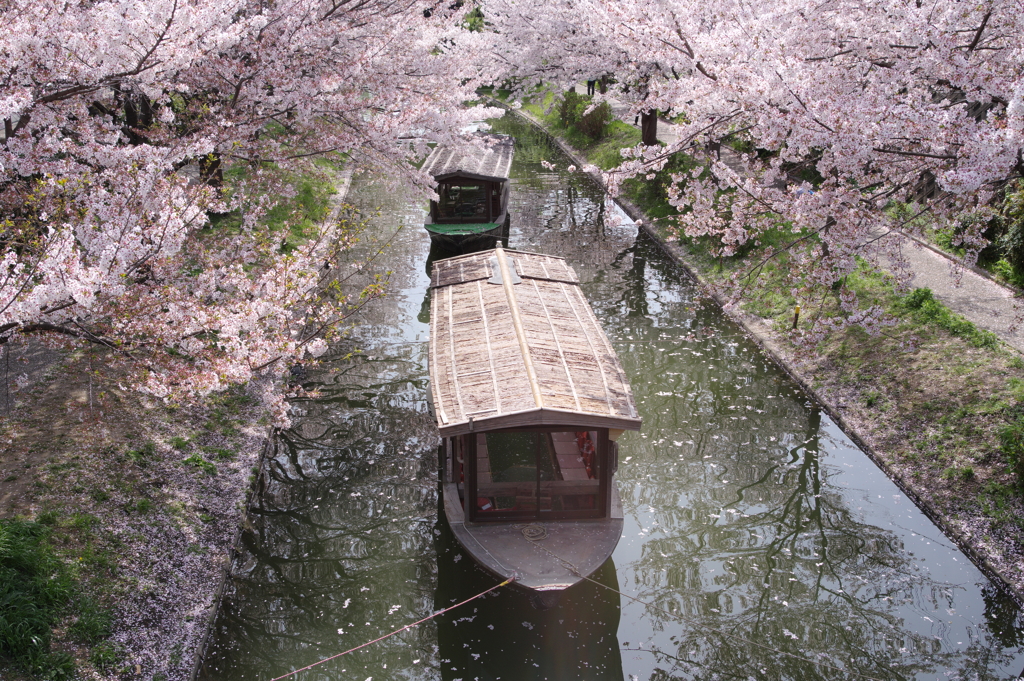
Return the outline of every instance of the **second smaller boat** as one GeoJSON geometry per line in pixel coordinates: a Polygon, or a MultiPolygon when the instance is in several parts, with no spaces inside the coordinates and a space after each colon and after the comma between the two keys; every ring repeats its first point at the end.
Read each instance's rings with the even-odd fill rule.
{"type": "Polygon", "coordinates": [[[514,152],[514,139],[506,135],[478,133],[462,147],[437,146],[425,161],[422,169],[431,174],[437,183],[438,200],[431,201],[430,210],[425,226],[433,241],[446,251],[454,253],[467,253],[494,247],[500,239],[507,238],[510,224],[508,208],[509,192],[509,175],[514,152]]]}

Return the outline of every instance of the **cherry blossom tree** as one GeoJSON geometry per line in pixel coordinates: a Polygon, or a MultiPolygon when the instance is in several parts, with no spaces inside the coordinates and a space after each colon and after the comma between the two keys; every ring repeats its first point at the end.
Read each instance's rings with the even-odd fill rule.
{"type": "MultiPolygon", "coordinates": [[[[0,157],[0,245],[0,345],[28,335],[106,346],[136,385],[159,397],[178,399],[247,381],[257,374],[276,375],[300,357],[322,353],[330,334],[358,302],[329,284],[352,235],[352,219],[331,218],[287,244],[260,219],[279,197],[295,192],[288,180],[310,170],[313,157],[328,157],[389,170],[391,177],[423,183],[407,159],[425,152],[427,140],[450,140],[467,122],[482,115],[463,106],[478,85],[466,54],[481,37],[462,28],[464,8],[422,0],[98,0],[4,0],[0,40],[0,118],[5,122],[0,157]],[[236,168],[241,179],[225,190],[222,180],[225,167],[236,168]],[[237,213],[239,221],[211,224],[209,214],[237,213]]],[[[372,286],[362,300],[380,292],[372,286]]]]}
{"type": "MultiPolygon", "coordinates": [[[[987,211],[1008,181],[1024,176],[1024,54],[1018,37],[1024,33],[1024,2],[1009,0],[970,3],[885,0],[879,2],[782,0],[763,2],[671,0],[631,3],[604,0],[556,0],[525,9],[520,1],[487,0],[483,11],[496,30],[506,35],[511,51],[528,50],[538,55],[517,65],[517,82],[530,86],[540,78],[565,84],[588,74],[614,72],[620,84],[614,94],[632,102],[634,111],[656,109],[680,120],[678,141],[669,147],[642,147],[628,151],[626,162],[607,177],[614,192],[626,177],[643,176],[661,168],[671,154],[682,151],[704,162],[694,173],[675,177],[670,201],[682,211],[676,226],[691,237],[713,237],[726,255],[780,228],[791,236],[767,258],[789,253],[788,286],[805,301],[837,288],[849,321],[872,327],[881,318],[878,310],[860,310],[841,282],[863,259],[876,267],[893,265],[904,281],[907,277],[901,253],[926,216],[935,225],[965,212],[987,211]],[[750,151],[722,162],[715,151],[729,138],[747,141],[750,151]],[[562,39],[558,45],[542,40],[546,24],[562,39]],[[530,15],[528,32],[517,28],[516,12],[530,15]]],[[[961,235],[970,261],[984,244],[979,231],[984,221],[976,221],[961,235]]],[[[735,279],[737,293],[761,271],[758,263],[735,279]]]]}

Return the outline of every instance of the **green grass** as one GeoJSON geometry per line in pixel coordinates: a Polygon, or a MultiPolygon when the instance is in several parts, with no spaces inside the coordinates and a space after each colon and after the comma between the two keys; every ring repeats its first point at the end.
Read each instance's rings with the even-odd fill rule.
{"type": "Polygon", "coordinates": [[[1024,529],[1024,519],[1017,518],[1016,505],[1024,488],[1024,360],[1006,350],[995,335],[979,328],[942,305],[927,289],[917,289],[906,295],[896,294],[891,277],[862,269],[847,278],[847,285],[856,292],[863,305],[879,304],[895,318],[895,325],[876,337],[852,327],[819,348],[848,386],[858,386],[866,407],[876,407],[884,403],[886,412],[914,424],[915,440],[889,444],[902,460],[913,461],[918,473],[927,475],[930,467],[942,482],[957,489],[974,488],[979,508],[999,525],[1011,525],[1024,529]],[[912,351],[902,345],[909,339],[914,339],[912,351]],[[979,481],[978,474],[987,467],[986,477],[979,481]]]}
{"type": "Polygon", "coordinates": [[[1001,258],[987,268],[998,279],[1002,281],[1018,288],[1024,288],[1024,271],[1013,267],[1011,263],[1005,258],[1001,258]]]}
{"type": "MultiPolygon", "coordinates": [[[[280,250],[286,253],[292,251],[300,244],[319,233],[319,228],[331,211],[331,198],[336,192],[334,185],[328,177],[316,172],[299,174],[277,171],[294,191],[294,195],[273,194],[269,196],[277,203],[263,215],[259,222],[279,241],[280,250]]],[[[242,223],[242,215],[238,210],[222,214],[211,214],[207,232],[213,234],[240,230],[242,223]]],[[[225,172],[226,192],[230,195],[232,188],[249,178],[252,173],[248,166],[240,164],[228,168],[225,172]]],[[[343,162],[335,159],[325,158],[315,160],[314,165],[334,170],[343,162]]],[[[263,169],[274,171],[273,167],[263,169]]]]}
{"type": "Polygon", "coordinates": [[[67,567],[59,558],[49,542],[53,529],[40,523],[20,520],[1,520],[0,525],[0,654],[9,659],[22,671],[52,679],[71,679],[74,674],[74,661],[68,654],[50,651],[51,632],[58,619],[71,605],[76,586],[67,567]]]}
{"type": "MultiPolygon", "coordinates": [[[[1019,288],[1024,288],[1024,268],[1015,267],[1006,256],[1005,243],[997,237],[994,242],[985,247],[978,256],[976,266],[986,271],[999,281],[1005,284],[1019,288]]],[[[966,250],[961,244],[957,243],[959,233],[961,229],[957,224],[951,224],[938,229],[926,230],[934,244],[947,253],[961,258],[966,254],[966,250]]]]}
{"type": "Polygon", "coordinates": [[[146,442],[138,448],[129,450],[125,454],[128,460],[143,468],[149,464],[156,452],[156,445],[152,442],[146,442]]]}
{"type": "Polygon", "coordinates": [[[105,641],[93,647],[90,653],[89,660],[97,669],[104,673],[109,673],[114,671],[120,663],[122,652],[117,644],[107,641],[105,641]]]}
{"type": "Polygon", "coordinates": [[[589,161],[602,170],[609,170],[622,163],[621,149],[634,147],[640,143],[641,139],[640,130],[619,120],[613,120],[606,127],[604,136],[598,141],[588,145],[586,155],[589,161]]]}
{"type": "Polygon", "coordinates": [[[947,331],[954,336],[961,338],[976,347],[991,349],[997,349],[1000,344],[999,339],[994,333],[977,328],[973,323],[954,313],[941,303],[934,299],[932,292],[926,288],[918,288],[906,296],[894,306],[897,311],[904,311],[910,314],[922,323],[930,323],[947,331]]]}
{"type": "MultiPolygon", "coordinates": [[[[550,90],[546,90],[531,99],[524,101],[523,108],[529,113],[543,122],[546,128],[562,137],[591,163],[604,170],[614,168],[622,162],[620,149],[634,147],[641,142],[640,130],[619,120],[612,120],[605,125],[600,136],[596,140],[574,126],[563,125],[559,116],[558,96],[550,90]]],[[[589,99],[584,96],[578,96],[582,99],[589,99]]]]}
{"type": "Polygon", "coordinates": [[[648,216],[656,220],[661,220],[679,213],[678,209],[671,205],[668,200],[668,188],[672,181],[672,175],[687,174],[698,165],[695,160],[685,154],[677,153],[668,160],[663,168],[655,173],[653,177],[644,176],[628,179],[623,184],[623,193],[648,216]]]}
{"type": "Polygon", "coordinates": [[[201,448],[205,452],[214,456],[219,460],[234,460],[237,456],[236,452],[227,449],[208,446],[206,446],[201,448]]]}
{"type": "Polygon", "coordinates": [[[89,597],[80,597],[77,603],[78,609],[78,616],[69,627],[69,633],[74,639],[87,644],[98,644],[110,636],[112,632],[112,618],[110,613],[93,599],[89,597]]]}
{"type": "Polygon", "coordinates": [[[253,403],[253,399],[237,388],[212,397],[208,402],[211,406],[209,417],[205,426],[207,430],[218,432],[226,436],[232,436],[238,433],[238,417],[246,407],[253,403]]]}
{"type": "Polygon", "coordinates": [[[1012,398],[1002,405],[1006,423],[1000,427],[998,433],[1000,449],[1010,468],[1016,476],[1018,490],[1024,493],[1024,379],[1011,378],[1008,385],[1012,391],[1012,398]]]}

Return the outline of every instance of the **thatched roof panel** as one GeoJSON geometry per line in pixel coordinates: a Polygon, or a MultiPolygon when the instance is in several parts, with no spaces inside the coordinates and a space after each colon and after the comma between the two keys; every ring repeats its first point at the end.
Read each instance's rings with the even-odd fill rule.
{"type": "Polygon", "coordinates": [[[432,274],[430,373],[439,429],[443,435],[507,427],[553,425],[639,429],[640,422],[624,370],[581,291],[576,274],[563,258],[498,249],[435,262],[432,274]],[[508,278],[506,283],[498,258],[501,253],[506,259],[508,278]]]}

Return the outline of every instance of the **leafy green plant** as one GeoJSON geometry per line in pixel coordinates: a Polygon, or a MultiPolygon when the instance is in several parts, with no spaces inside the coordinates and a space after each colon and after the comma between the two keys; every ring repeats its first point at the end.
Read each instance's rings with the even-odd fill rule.
{"type": "Polygon", "coordinates": [[[106,673],[113,671],[117,665],[121,657],[121,651],[117,645],[108,641],[104,641],[92,648],[89,657],[89,661],[99,670],[106,673]]]}
{"type": "Polygon", "coordinates": [[[219,460],[230,460],[236,458],[236,453],[228,449],[215,447],[202,447],[203,451],[214,456],[219,460]]]}
{"type": "Polygon", "coordinates": [[[1006,192],[1000,215],[1004,228],[1004,232],[999,238],[997,244],[1009,265],[1012,273],[1017,280],[1024,281],[1024,184],[1019,179],[1013,186],[1014,188],[1006,192]]]}
{"type": "Polygon", "coordinates": [[[1015,512],[1014,501],[1017,495],[1017,490],[1011,486],[991,481],[984,486],[982,493],[977,498],[985,514],[993,518],[999,523],[1007,523],[1016,525],[1024,530],[1024,519],[1019,518],[1015,512]]]}
{"type": "Polygon", "coordinates": [[[76,620],[69,626],[69,632],[75,639],[90,644],[95,644],[110,636],[112,629],[112,621],[111,614],[97,603],[93,598],[84,597],[79,600],[78,605],[79,614],[76,620]]]}
{"type": "Polygon", "coordinates": [[[194,467],[210,475],[216,475],[217,472],[216,465],[211,462],[207,461],[199,454],[194,454],[183,460],[182,464],[194,467]]]}
{"type": "Polygon", "coordinates": [[[687,176],[697,164],[693,158],[678,152],[668,159],[662,169],[655,173],[653,177],[638,177],[627,180],[623,183],[624,194],[649,216],[656,219],[678,214],[679,210],[668,202],[668,187],[672,180],[672,175],[687,176]]]}
{"type": "Polygon", "coordinates": [[[992,273],[1010,284],[1019,288],[1024,288],[1024,267],[1019,268],[1015,267],[1004,257],[997,261],[989,268],[992,273]]]}
{"type": "Polygon", "coordinates": [[[987,269],[1000,259],[1002,250],[999,243],[1005,231],[1005,222],[1000,216],[994,215],[989,211],[963,214],[957,219],[948,238],[952,251],[961,254],[967,250],[959,243],[962,236],[970,230],[978,230],[980,235],[989,242],[978,252],[977,265],[987,269]]]}

